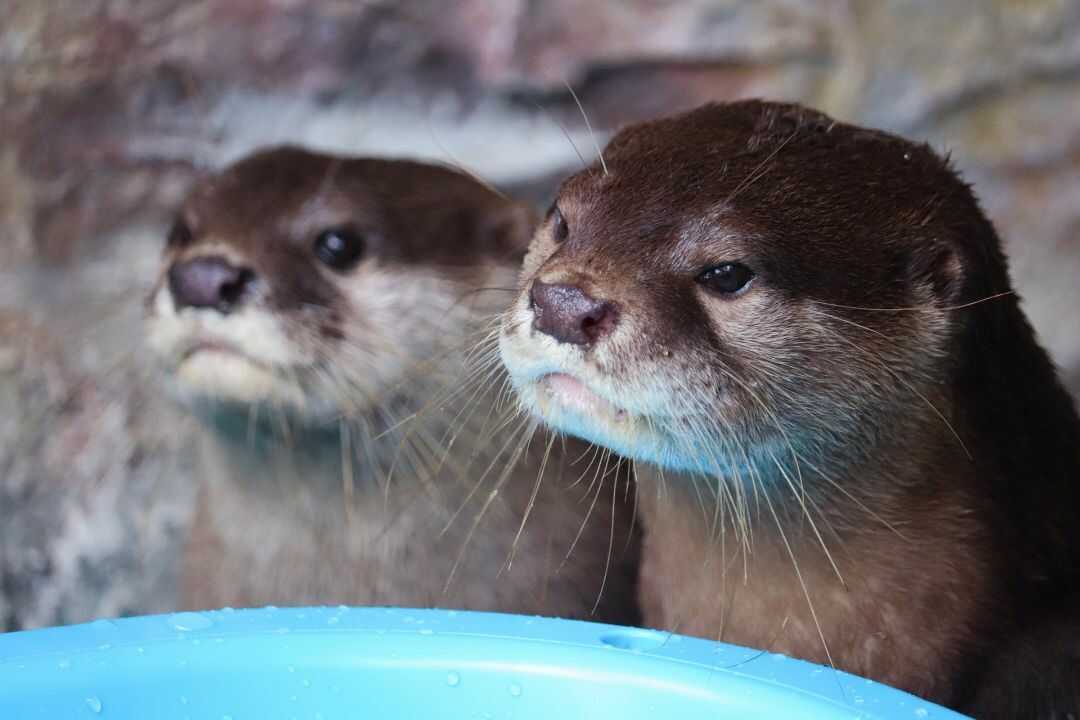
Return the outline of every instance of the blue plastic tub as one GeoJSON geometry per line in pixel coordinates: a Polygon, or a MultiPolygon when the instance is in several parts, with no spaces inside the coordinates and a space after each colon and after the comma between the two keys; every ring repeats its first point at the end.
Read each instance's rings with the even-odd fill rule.
{"type": "Polygon", "coordinates": [[[672,634],[580,622],[480,613],[344,607],[226,611],[152,616],[0,635],[0,719],[59,718],[263,720],[298,718],[307,720],[439,718],[454,720],[692,719],[767,718],[813,720],[867,718],[893,719],[958,718],[962,716],[879,684],[790,658],[672,634]]]}

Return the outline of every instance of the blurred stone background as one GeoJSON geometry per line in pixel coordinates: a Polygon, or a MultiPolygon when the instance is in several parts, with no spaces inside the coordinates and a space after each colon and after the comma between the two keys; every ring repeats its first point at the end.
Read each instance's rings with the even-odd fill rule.
{"type": "Polygon", "coordinates": [[[583,0],[403,0],[396,2],[269,0],[3,0],[0,4],[0,630],[79,621],[93,617],[167,610],[172,606],[178,558],[195,484],[188,425],[158,396],[139,356],[140,303],[154,275],[167,217],[192,179],[264,143],[289,140],[340,151],[431,157],[457,164],[542,202],[560,177],[596,152],[566,83],[576,88],[601,143],[620,124],[718,99],[758,96],[804,101],[847,121],[884,127],[950,149],[1007,242],[1026,307],[1075,391],[1080,389],[1080,56],[1080,2],[1068,0],[715,0],[594,2],[583,0]]]}

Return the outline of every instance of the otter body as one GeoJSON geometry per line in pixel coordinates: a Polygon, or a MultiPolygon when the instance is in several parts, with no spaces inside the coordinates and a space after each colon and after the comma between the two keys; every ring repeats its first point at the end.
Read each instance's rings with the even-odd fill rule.
{"type": "Polygon", "coordinates": [[[185,561],[182,604],[188,609],[255,605],[375,604],[505,611],[629,622],[635,617],[636,558],[625,488],[609,477],[606,484],[573,483],[586,465],[573,466],[585,446],[556,444],[535,433],[535,422],[512,415],[475,381],[495,372],[490,324],[501,295],[484,289],[512,283],[533,219],[531,212],[451,169],[405,161],[335,157],[293,148],[275,148],[250,156],[194,187],[169,237],[163,270],[149,303],[148,338],[172,387],[201,424],[203,482],[185,561]]]}
{"type": "Polygon", "coordinates": [[[1029,632],[1074,613],[1079,567],[1080,420],[1012,292],[998,237],[965,184],[928,146],[845,124],[799,106],[750,101],[713,106],[621,130],[604,151],[604,162],[566,180],[526,259],[520,295],[502,327],[501,349],[522,406],[558,428],[637,459],[644,542],[640,589],[645,624],[780,652],[844,669],[983,716],[1013,717],[1014,708],[1077,712],[1071,684],[1055,682],[1080,643],[1031,663],[1029,632]]]}

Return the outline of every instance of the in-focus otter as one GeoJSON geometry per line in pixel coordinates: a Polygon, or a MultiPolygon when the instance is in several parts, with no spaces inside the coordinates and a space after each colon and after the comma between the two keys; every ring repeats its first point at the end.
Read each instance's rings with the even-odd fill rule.
{"type": "Polygon", "coordinates": [[[566,180],[526,259],[520,295],[504,322],[500,348],[522,405],[558,428],[653,466],[638,465],[644,544],[640,582],[644,623],[807,658],[873,678],[931,699],[993,716],[1014,708],[1076,710],[1065,684],[1033,690],[1065,666],[1065,652],[1028,666],[1033,653],[1020,652],[1035,621],[1073,611],[1080,552],[1080,421],[1013,294],[999,240],[965,183],[927,146],[842,123],[800,106],[746,101],[715,105],[621,130],[603,152],[604,161],[566,180]],[[983,672],[995,650],[1002,664],[993,680],[983,672]]]}
{"type": "Polygon", "coordinates": [[[503,411],[469,379],[499,372],[490,320],[507,296],[492,289],[512,285],[536,215],[456,170],[411,161],[337,157],[286,147],[260,151],[195,186],[168,238],[163,269],[149,302],[148,341],[182,399],[203,422],[205,476],[186,560],[182,604],[189,609],[272,604],[379,604],[495,610],[629,622],[636,616],[635,559],[627,491],[610,471],[602,481],[566,488],[587,466],[570,467],[585,445],[554,444],[532,434],[536,421],[503,411]],[[487,366],[468,363],[486,352],[487,366]]]}

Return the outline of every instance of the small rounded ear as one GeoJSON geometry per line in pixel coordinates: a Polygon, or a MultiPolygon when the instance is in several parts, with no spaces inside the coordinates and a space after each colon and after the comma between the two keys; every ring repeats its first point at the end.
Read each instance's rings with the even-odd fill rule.
{"type": "Polygon", "coordinates": [[[494,249],[500,256],[512,261],[520,263],[526,254],[534,232],[540,221],[539,213],[529,205],[514,200],[500,205],[497,209],[485,214],[480,229],[485,245],[494,249]]]}
{"type": "Polygon", "coordinates": [[[945,306],[952,306],[961,302],[966,278],[966,271],[963,259],[956,248],[937,242],[933,242],[924,247],[918,248],[911,257],[908,270],[910,280],[913,285],[921,285],[929,287],[935,297],[945,306]]]}

